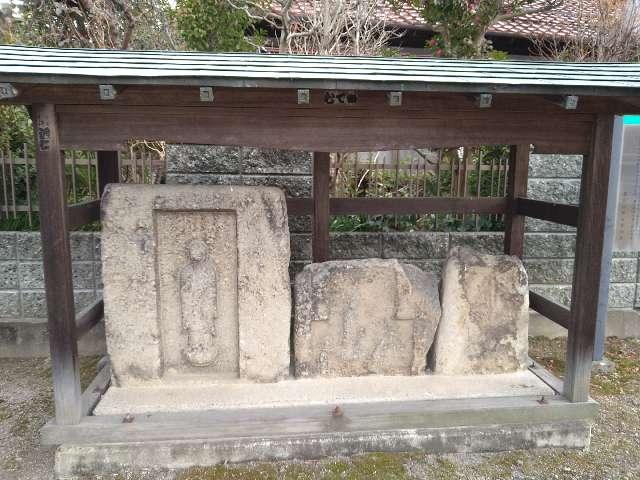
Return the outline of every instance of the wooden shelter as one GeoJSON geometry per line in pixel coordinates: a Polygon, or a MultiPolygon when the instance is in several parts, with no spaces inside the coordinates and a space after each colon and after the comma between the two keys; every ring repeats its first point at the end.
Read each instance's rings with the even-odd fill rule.
{"type": "Polygon", "coordinates": [[[561,383],[536,365],[531,369],[559,393],[550,399],[483,399],[445,402],[406,421],[400,426],[470,426],[494,423],[551,422],[593,418],[596,404],[588,397],[596,318],[612,141],[617,115],[640,113],[640,64],[580,64],[430,59],[332,57],[49,49],[7,46],[0,48],[0,104],[24,104],[30,107],[37,144],[37,160],[46,291],[55,399],[55,419],[43,428],[43,441],[51,443],[86,441],[95,442],[184,438],[221,427],[219,417],[148,418],[137,430],[120,419],[91,417],[91,410],[108,384],[108,373],[102,372],[83,395],[80,390],[77,340],[103,318],[101,300],[79,316],[74,308],[69,231],[99,218],[99,201],[67,206],[62,149],[98,149],[100,187],[117,180],[117,149],[131,138],[158,139],[174,143],[230,145],[314,151],[313,198],[290,199],[288,205],[290,215],[311,214],[313,218],[313,261],[327,260],[330,216],[344,214],[484,213],[506,215],[504,252],[522,257],[526,216],[577,227],[576,259],[570,310],[531,292],[530,307],[569,330],[565,380],[561,383]],[[505,198],[457,198],[329,199],[329,152],[511,144],[508,190],[505,198]],[[580,205],[563,205],[526,198],[528,162],[531,144],[538,153],[584,154],[580,205]]]}

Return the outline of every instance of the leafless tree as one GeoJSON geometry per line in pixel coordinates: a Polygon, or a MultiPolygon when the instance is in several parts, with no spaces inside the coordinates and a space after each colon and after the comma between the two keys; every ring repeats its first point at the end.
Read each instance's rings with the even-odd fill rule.
{"type": "Polygon", "coordinates": [[[536,53],[548,59],[579,62],[596,61],[600,62],[615,61],[620,62],[640,60],[640,9],[635,1],[621,0],[580,0],[579,10],[574,27],[575,34],[570,37],[549,39],[545,38],[534,38],[534,49],[536,53]]]}
{"type": "Polygon", "coordinates": [[[396,32],[388,27],[385,14],[378,0],[314,0],[309,2],[310,6],[305,15],[300,16],[294,23],[294,34],[288,38],[289,51],[306,54],[323,55],[362,55],[366,56],[382,54],[388,46],[390,40],[397,36],[396,32]]]}
{"type": "Polygon", "coordinates": [[[24,38],[28,43],[61,47],[108,48],[126,49],[131,48],[172,48],[177,46],[175,41],[176,35],[169,28],[171,24],[166,14],[168,7],[167,0],[25,0],[20,8],[23,14],[24,38]]]}
{"type": "Polygon", "coordinates": [[[279,53],[297,53],[323,55],[337,54],[346,55],[373,55],[381,53],[391,38],[398,35],[393,29],[388,28],[382,2],[378,0],[309,0],[300,2],[296,9],[292,0],[226,0],[235,8],[242,10],[254,20],[268,23],[277,33],[279,53]]]}

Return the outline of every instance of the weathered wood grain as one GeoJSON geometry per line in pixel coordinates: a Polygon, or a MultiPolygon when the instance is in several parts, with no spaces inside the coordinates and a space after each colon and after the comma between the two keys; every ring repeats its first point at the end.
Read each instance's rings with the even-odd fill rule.
{"type": "Polygon", "coordinates": [[[603,248],[608,191],[608,182],[612,149],[614,117],[610,115],[601,115],[597,119],[592,136],[591,154],[583,161],[577,233],[571,308],[571,320],[568,331],[565,386],[564,395],[571,400],[577,402],[588,400],[592,364],[603,248]]]}
{"type": "Polygon", "coordinates": [[[68,214],[66,196],[64,161],[60,151],[55,107],[50,104],[38,104],[33,106],[32,117],[36,140],[36,155],[42,243],[49,337],[51,356],[56,420],[56,424],[63,425],[75,424],[81,421],[82,411],[73,289],[68,214]]]}
{"type": "Polygon", "coordinates": [[[312,247],[312,257],[314,262],[323,262],[329,259],[329,236],[330,214],[329,206],[330,170],[330,157],[329,153],[323,152],[314,152],[313,157],[313,224],[312,247]]]}
{"type": "Polygon", "coordinates": [[[505,217],[505,227],[504,248],[505,254],[514,255],[522,258],[524,245],[525,217],[518,212],[515,200],[518,197],[525,197],[527,193],[528,170],[530,146],[529,144],[524,144],[520,145],[511,145],[510,150],[507,178],[507,197],[508,205],[505,217]]]}

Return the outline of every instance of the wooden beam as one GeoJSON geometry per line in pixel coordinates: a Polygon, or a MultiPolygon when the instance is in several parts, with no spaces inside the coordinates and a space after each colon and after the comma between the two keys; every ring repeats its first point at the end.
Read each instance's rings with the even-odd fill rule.
{"type": "Polygon", "coordinates": [[[597,119],[592,136],[591,155],[583,161],[580,198],[580,208],[578,217],[576,247],[571,308],[571,320],[568,333],[565,386],[564,395],[573,402],[585,401],[589,396],[590,377],[592,364],[601,269],[608,191],[608,184],[613,138],[614,117],[610,115],[600,115],[597,119]]]}
{"type": "Polygon", "coordinates": [[[330,154],[326,152],[314,152],[313,157],[313,223],[312,254],[313,262],[323,262],[329,260],[329,227],[330,221],[329,198],[330,176],[330,154]]]}
{"type": "MultiPolygon", "coordinates": [[[[412,214],[455,213],[470,214],[474,213],[485,214],[504,214],[507,210],[507,199],[498,197],[494,198],[466,198],[421,197],[417,198],[330,198],[329,203],[330,215],[353,215],[357,214],[370,215],[399,214],[397,215],[412,214]]],[[[287,198],[288,215],[313,215],[313,198],[287,198]]]]}
{"type": "Polygon", "coordinates": [[[80,313],[76,320],[76,330],[77,338],[79,339],[87,333],[104,318],[104,304],[103,299],[98,299],[80,313]]]}
{"type": "Polygon", "coordinates": [[[371,215],[394,214],[402,215],[407,214],[455,213],[501,214],[506,211],[507,201],[503,198],[453,198],[431,197],[422,197],[418,198],[331,198],[330,203],[330,215],[341,215],[362,214],[371,215]]]}
{"type": "Polygon", "coordinates": [[[570,310],[534,292],[529,291],[529,307],[555,323],[567,329],[568,329],[571,322],[571,314],[570,310]]]}
{"type": "Polygon", "coordinates": [[[526,196],[527,191],[528,169],[530,147],[529,143],[520,145],[511,145],[508,168],[507,189],[508,208],[505,218],[505,227],[504,248],[505,254],[514,255],[522,258],[523,254],[524,244],[525,217],[518,213],[515,200],[518,196],[526,196]]]}
{"type": "Polygon", "coordinates": [[[51,357],[56,420],[56,424],[67,425],[79,423],[82,415],[82,410],[73,288],[68,214],[66,198],[64,160],[60,150],[56,112],[52,104],[33,104],[32,117],[36,140],[36,156],[44,272],[50,349],[51,357]]]}
{"type": "Polygon", "coordinates": [[[206,107],[171,107],[103,105],[61,107],[60,114],[63,147],[68,148],[90,148],[100,150],[115,150],[132,138],[161,139],[170,143],[213,144],[314,151],[364,151],[432,147],[447,147],[533,143],[539,148],[547,148],[559,153],[586,153],[590,145],[585,139],[589,136],[593,125],[593,115],[576,113],[562,115],[507,112],[496,112],[492,109],[439,113],[422,109],[364,108],[353,106],[329,109],[325,106],[308,105],[291,107],[237,106],[216,104],[206,107]]]}
{"type": "MultiPolygon", "coordinates": [[[[101,101],[96,93],[96,85],[65,85],[13,83],[18,92],[18,97],[0,99],[0,104],[19,104],[52,103],[59,105],[96,105],[108,103],[114,105],[196,106],[201,105],[200,92],[200,85],[187,86],[120,85],[118,94],[113,100],[101,101]]],[[[547,99],[549,95],[513,93],[501,93],[493,95],[491,110],[506,112],[536,112],[556,114],[595,113],[640,113],[640,101],[634,96],[617,97],[605,96],[581,96],[576,111],[563,111],[547,99]]],[[[215,88],[215,104],[220,105],[270,106],[299,105],[297,91],[304,87],[286,88],[239,88],[220,86],[215,88]]],[[[406,111],[417,108],[432,112],[444,114],[448,112],[478,110],[466,92],[422,92],[402,91],[403,107],[392,107],[406,111]]],[[[369,107],[374,105],[385,106],[388,91],[358,90],[358,105],[369,107]]],[[[310,89],[309,103],[300,104],[301,108],[310,105],[322,105],[325,92],[331,88],[310,89]]]]}
{"type": "Polygon", "coordinates": [[[71,205],[68,208],[68,225],[70,230],[73,230],[90,223],[100,220],[100,200],[92,200],[89,201],[71,205]]]}
{"type": "Polygon", "coordinates": [[[515,198],[516,211],[521,215],[561,224],[576,227],[579,213],[579,207],[576,205],[528,199],[529,198],[515,198]]]}
{"type": "Polygon", "coordinates": [[[522,396],[388,402],[346,403],[340,406],[343,413],[340,417],[332,417],[334,406],[318,405],[254,409],[245,409],[173,413],[152,413],[132,416],[132,423],[123,423],[123,415],[102,415],[85,417],[79,426],[61,426],[47,423],[41,430],[41,442],[46,445],[68,443],[83,444],[182,440],[207,438],[213,440],[236,439],[244,437],[258,437],[306,435],[338,431],[342,433],[372,431],[377,432],[396,429],[446,428],[517,424],[546,424],[579,420],[592,420],[597,413],[597,402],[570,403],[560,395],[551,395],[542,404],[539,396],[522,396]]]}
{"type": "Polygon", "coordinates": [[[83,416],[87,416],[92,414],[94,409],[109,386],[111,378],[111,369],[109,364],[107,361],[98,372],[96,376],[82,394],[82,404],[83,416]]]}
{"type": "Polygon", "coordinates": [[[97,154],[98,176],[99,190],[99,197],[101,197],[107,184],[112,183],[119,183],[120,179],[120,175],[118,163],[118,151],[98,151],[97,154]]]}

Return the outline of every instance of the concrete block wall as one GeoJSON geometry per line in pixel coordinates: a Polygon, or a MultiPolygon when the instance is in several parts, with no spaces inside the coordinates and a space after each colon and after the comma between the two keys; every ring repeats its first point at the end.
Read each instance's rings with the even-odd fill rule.
{"type": "MultiPolygon", "coordinates": [[[[46,303],[44,287],[41,241],[39,232],[0,232],[0,357],[24,357],[46,355],[48,351],[48,345],[46,323],[46,303]]],[[[101,295],[100,235],[89,232],[73,232],[71,236],[72,263],[76,308],[79,310],[89,305],[101,295]]],[[[102,338],[104,334],[101,326],[89,333],[81,342],[81,351],[90,354],[100,353],[104,350],[102,338]]]]}

